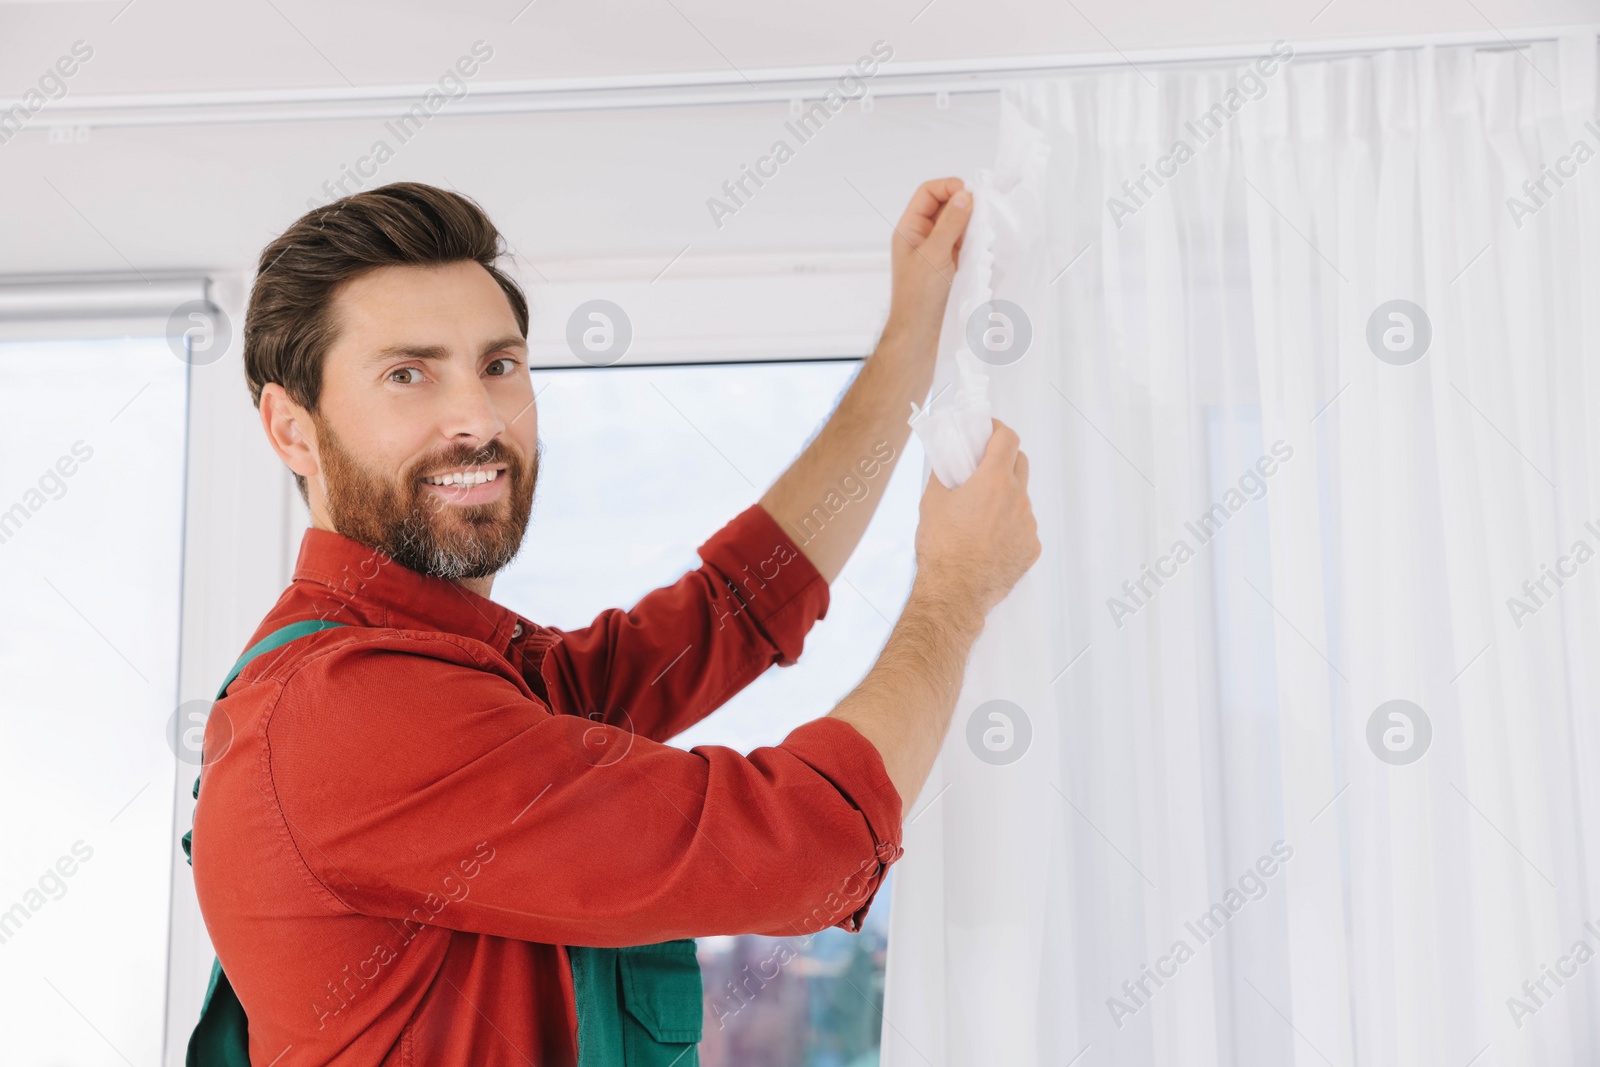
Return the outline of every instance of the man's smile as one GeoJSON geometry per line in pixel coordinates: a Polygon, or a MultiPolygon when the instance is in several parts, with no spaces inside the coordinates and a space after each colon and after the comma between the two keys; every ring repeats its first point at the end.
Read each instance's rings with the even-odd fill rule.
{"type": "Polygon", "coordinates": [[[475,465],[453,468],[423,477],[422,482],[430,492],[449,503],[459,505],[473,505],[493,502],[503,495],[505,482],[509,480],[500,476],[507,470],[504,464],[490,465],[475,465]]]}

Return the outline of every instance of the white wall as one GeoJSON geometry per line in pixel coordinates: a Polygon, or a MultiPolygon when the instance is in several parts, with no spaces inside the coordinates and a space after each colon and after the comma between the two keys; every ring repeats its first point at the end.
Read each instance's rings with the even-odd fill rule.
{"type": "MultiPolygon", "coordinates": [[[[16,3],[0,1],[0,102],[15,99],[79,39],[95,52],[67,82],[68,91],[0,149],[0,273],[249,266],[262,246],[305,208],[305,201],[384,136],[382,118],[291,124],[88,129],[86,142],[52,143],[49,126],[100,97],[179,92],[215,101],[234,91],[316,89],[348,94],[376,86],[429,84],[481,39],[495,51],[471,82],[473,93],[489,93],[492,83],[703,71],[732,76],[778,67],[841,69],[881,39],[895,50],[890,70],[934,61],[1074,53],[1142,59],[1153,50],[1222,43],[1467,33],[1493,40],[1524,28],[1591,22],[1600,17],[1596,0],[1405,0],[1125,4],[1114,0],[932,0],[751,5],[722,0],[636,0],[588,5],[549,0],[385,3],[210,5],[191,0],[16,3]]],[[[451,184],[483,201],[523,256],[538,260],[635,253],[668,260],[689,244],[691,253],[883,248],[887,226],[918,179],[967,172],[989,158],[992,97],[955,96],[942,112],[928,98],[881,101],[870,115],[848,106],[749,206],[718,229],[704,202],[781,135],[787,104],[467,117],[445,109],[368,184],[409,178],[451,184]]]]}

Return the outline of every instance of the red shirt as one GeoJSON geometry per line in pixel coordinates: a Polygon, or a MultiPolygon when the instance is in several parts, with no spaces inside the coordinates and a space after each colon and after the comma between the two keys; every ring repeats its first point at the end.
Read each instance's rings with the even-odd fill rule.
{"type": "Polygon", "coordinates": [[[251,642],[290,622],[319,618],[350,624],[304,637],[252,661],[210,715],[193,840],[194,879],[207,930],[248,1018],[253,1063],[296,1064],[561,1067],[575,1062],[576,1014],[566,945],[621,946],[716,934],[807,935],[830,925],[857,931],[887,867],[901,855],[901,801],[874,746],[842,720],[819,718],[747,757],[718,745],[685,751],[661,743],[707,715],[773,664],[790,665],[830,601],[826,582],[766,511],[752,505],[698,549],[704,565],[626,611],[612,608],[581,630],[543,628],[451,582],[424,576],[332,531],[307,531],[293,580],[251,642]]]}

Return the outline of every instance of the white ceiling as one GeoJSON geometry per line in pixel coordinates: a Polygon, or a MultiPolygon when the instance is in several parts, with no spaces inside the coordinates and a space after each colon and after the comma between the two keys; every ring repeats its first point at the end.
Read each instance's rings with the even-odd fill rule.
{"type": "MultiPolygon", "coordinates": [[[[501,82],[700,71],[736,74],[777,67],[843,68],[879,40],[892,43],[895,64],[1088,52],[1131,52],[1214,44],[1464,32],[1483,35],[1600,21],[1600,0],[1327,0],[1129,3],[1112,0],[914,0],[827,0],[782,6],[712,0],[485,0],[356,2],[273,0],[224,5],[183,0],[59,0],[25,3],[0,0],[0,103],[14,100],[79,39],[95,52],[69,82],[70,101],[117,94],[368,87],[432,83],[478,40],[490,42],[495,54],[477,78],[501,82]]],[[[596,256],[706,254],[885,248],[889,224],[919,179],[970,172],[992,158],[994,97],[956,95],[943,110],[927,97],[881,100],[870,114],[848,107],[736,216],[716,228],[704,202],[777,138],[789,113],[784,103],[437,118],[367,184],[409,179],[452,185],[482,201],[522,255],[535,262],[596,256]]],[[[0,147],[0,273],[242,267],[383,132],[380,118],[266,124],[92,128],[84,142],[51,143],[48,106],[28,129],[0,147]]]]}

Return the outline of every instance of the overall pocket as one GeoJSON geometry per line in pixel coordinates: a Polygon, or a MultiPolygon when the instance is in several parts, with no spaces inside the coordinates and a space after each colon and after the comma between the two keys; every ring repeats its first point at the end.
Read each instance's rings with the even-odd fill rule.
{"type": "Polygon", "coordinates": [[[697,1045],[702,1035],[702,982],[692,938],[651,945],[618,948],[568,947],[577,1002],[579,1067],[699,1067],[697,1045]]]}
{"type": "Polygon", "coordinates": [[[622,995],[622,1025],[627,1067],[698,1067],[698,1054],[693,1048],[702,1038],[703,1010],[702,979],[692,938],[656,944],[618,949],[622,995]]]}

